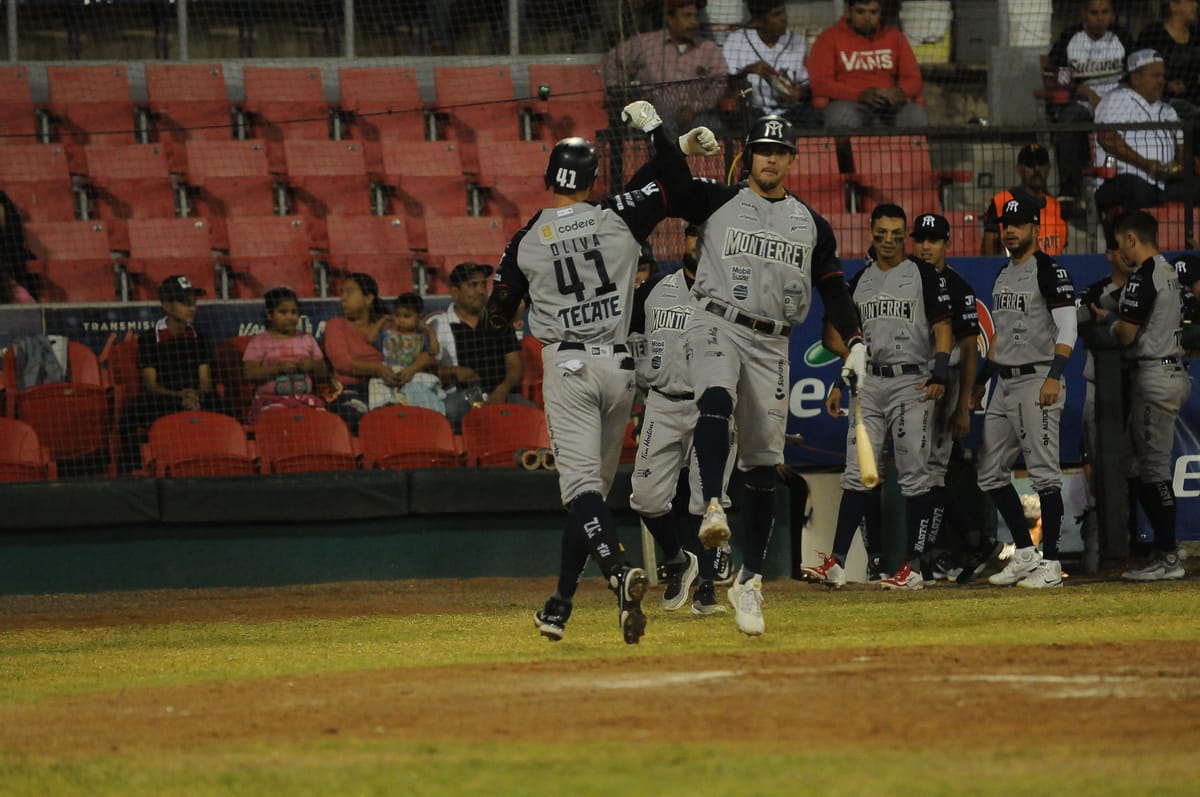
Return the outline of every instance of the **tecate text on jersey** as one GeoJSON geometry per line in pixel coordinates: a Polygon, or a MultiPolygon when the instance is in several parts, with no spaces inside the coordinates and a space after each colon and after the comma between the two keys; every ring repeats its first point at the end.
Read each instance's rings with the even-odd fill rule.
{"type": "Polygon", "coordinates": [[[565,327],[576,327],[597,322],[620,315],[619,296],[613,295],[599,298],[582,304],[560,309],[558,313],[560,320],[565,327]]]}

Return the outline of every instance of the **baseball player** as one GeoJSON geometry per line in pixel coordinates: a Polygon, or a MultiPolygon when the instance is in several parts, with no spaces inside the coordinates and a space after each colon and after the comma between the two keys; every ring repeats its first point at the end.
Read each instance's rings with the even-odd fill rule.
{"type": "MultiPolygon", "coordinates": [[[[648,280],[635,293],[629,340],[636,361],[638,382],[648,388],[642,429],[632,477],[631,505],[662,549],[666,584],[661,604],[666,611],[678,610],[688,601],[690,585],[700,577],[692,612],[696,615],[709,615],[727,610],[715,599],[714,580],[718,577],[716,560],[723,549],[704,548],[700,557],[683,548],[680,524],[685,522],[694,540],[704,511],[692,440],[698,414],[685,355],[682,334],[696,306],[691,292],[696,275],[698,228],[689,225],[685,231],[685,249],[680,270],[648,280]],[[674,512],[672,504],[681,470],[688,474],[688,513],[674,512]]],[[[729,457],[724,478],[729,479],[733,457],[729,457]]],[[[729,506],[728,498],[722,495],[722,506],[729,506]]]]}
{"type": "Polygon", "coordinates": [[[1038,248],[1039,208],[1018,198],[1007,201],[1000,219],[1010,259],[997,275],[993,288],[992,314],[996,332],[988,357],[980,367],[973,390],[972,407],[980,407],[987,382],[995,375],[999,376],[985,415],[979,477],[980,487],[991,495],[999,513],[1013,536],[1015,552],[1003,569],[989,577],[990,584],[1043,588],[1062,586],[1058,547],[1063,511],[1062,480],[1059,456],[1059,425],[1065,394],[1061,379],[1078,335],[1074,288],[1068,272],[1038,248]],[[1035,548],[1024,518],[1019,497],[1010,477],[1018,453],[1023,454],[1026,467],[1042,506],[1043,553],[1035,548]]]}
{"type": "MultiPolygon", "coordinates": [[[[851,281],[850,290],[859,313],[867,347],[867,371],[872,377],[867,384],[858,386],[863,423],[876,453],[889,437],[892,442],[913,550],[898,572],[880,581],[883,588],[913,590],[923,588],[920,559],[926,550],[930,524],[930,455],[934,414],[948,384],[953,334],[951,320],[953,309],[946,279],[933,265],[906,256],[907,219],[904,210],[895,204],[878,205],[870,215],[870,230],[876,255],[851,281]]],[[[861,482],[856,447],[855,420],[848,427],[846,465],[841,479],[842,495],[832,553],[817,567],[804,569],[810,577],[835,587],[845,584],[844,563],[856,530],[863,524],[868,502],[878,500],[878,489],[872,495],[861,482]]],[[[840,409],[841,387],[835,383],[827,399],[827,411],[836,417],[846,414],[840,409]]],[[[824,337],[830,350],[845,355],[846,348],[834,330],[826,329],[824,337]]],[[[875,531],[870,521],[866,525],[868,537],[875,531]]]]}
{"type": "MultiPolygon", "coordinates": [[[[929,459],[930,499],[930,524],[926,552],[932,552],[944,528],[960,536],[964,557],[958,577],[960,583],[969,583],[997,551],[996,540],[983,540],[978,524],[971,522],[960,501],[947,493],[946,477],[955,441],[963,439],[970,432],[970,402],[978,365],[978,336],[980,332],[974,290],[963,277],[946,263],[951,230],[948,220],[941,215],[929,213],[916,217],[911,234],[915,255],[936,268],[946,281],[953,309],[951,324],[955,344],[951,351],[945,393],[933,416],[933,438],[929,459]]],[[[935,576],[930,555],[924,559],[923,577],[935,576]]]]}
{"type": "Polygon", "coordinates": [[[828,317],[851,349],[844,370],[862,381],[866,354],[855,310],[842,277],[833,230],[826,220],[785,189],[784,181],[796,152],[792,125],[779,116],[764,116],[752,124],[742,155],[748,178],[732,187],[696,179],[685,198],[685,219],[700,226],[700,253],[693,293],[697,304],[684,333],[688,365],[699,414],[693,436],[706,511],[698,535],[707,548],[727,543],[730,531],[721,499],[726,487],[724,473],[730,446],[730,423],[736,421],[738,436],[738,466],[744,473],[744,563],[728,592],[738,629],[749,635],[763,634],[761,574],[773,523],[776,466],[782,462],[788,402],[788,334],[808,314],[815,290],[820,292],[828,317]]]}
{"type": "MultiPolygon", "coordinates": [[[[587,199],[600,167],[596,147],[583,138],[561,139],[550,153],[544,183],[553,193],[552,206],[539,212],[511,239],[501,259],[485,314],[490,330],[507,330],[522,300],[528,297],[530,331],[543,342],[544,396],[548,429],[556,460],[562,502],[571,515],[564,537],[559,587],[533,619],[540,632],[551,640],[561,640],[578,581],[590,552],[617,598],[620,625],[626,644],[638,644],[646,623],[640,603],[649,582],[644,571],[627,563],[606,498],[614,476],[634,394],[634,363],[626,344],[640,243],[667,213],[669,197],[687,190],[691,174],[677,144],[667,134],[654,107],[643,100],[628,104],[622,113],[631,128],[652,134],[660,182],[591,203],[587,199]]],[[[716,151],[716,140],[706,128],[696,128],[679,140],[689,152],[716,151]]]]}
{"type": "Polygon", "coordinates": [[[1154,550],[1145,562],[1121,575],[1131,581],[1157,581],[1183,578],[1184,571],[1176,545],[1176,509],[1172,478],[1172,453],[1176,417],[1190,394],[1190,381],[1182,363],[1183,351],[1180,341],[1182,314],[1177,270],[1158,252],[1157,243],[1158,224],[1154,217],[1144,211],[1133,211],[1117,223],[1113,234],[1124,262],[1134,270],[1122,289],[1118,309],[1114,312],[1093,305],[1096,320],[1109,324],[1114,339],[1124,347],[1123,356],[1132,374],[1127,426],[1137,466],[1139,482],[1138,497],[1154,531],[1154,550]]]}

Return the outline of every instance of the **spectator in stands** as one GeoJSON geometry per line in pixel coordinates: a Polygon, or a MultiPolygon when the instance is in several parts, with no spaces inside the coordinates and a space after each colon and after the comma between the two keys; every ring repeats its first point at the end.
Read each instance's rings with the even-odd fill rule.
{"type": "Polygon", "coordinates": [[[445,414],[445,395],[438,377],[429,371],[437,361],[440,350],[436,336],[422,318],[424,303],[418,294],[410,292],[396,297],[393,306],[393,327],[381,331],[379,342],[385,364],[398,376],[397,384],[390,384],[378,378],[371,379],[369,387],[369,405],[371,409],[392,404],[404,404],[423,407],[445,414]]]}
{"type": "Polygon", "coordinates": [[[1047,179],[1050,169],[1049,151],[1035,143],[1031,143],[1021,149],[1017,157],[1017,172],[1020,184],[995,194],[984,215],[982,244],[980,254],[984,256],[1000,255],[1004,253],[1000,239],[999,218],[1006,203],[1013,197],[1039,207],[1041,220],[1038,242],[1041,250],[1051,255],[1063,254],[1068,240],[1068,228],[1062,217],[1062,209],[1057,199],[1047,194],[1047,179]]]}
{"type": "Polygon", "coordinates": [[[520,392],[522,369],[520,345],[513,330],[497,335],[480,323],[488,294],[488,278],[494,270],[491,266],[464,261],[455,266],[449,277],[452,302],[445,312],[430,319],[429,325],[436,335],[440,349],[438,372],[446,392],[446,413],[456,432],[461,431],[462,418],[474,407],[489,404],[513,403],[531,404],[520,392]]]}
{"type": "MultiPolygon", "coordinates": [[[[1096,133],[1100,149],[1097,155],[1097,162],[1111,156],[1115,161],[1116,175],[1104,181],[1095,193],[1095,202],[1104,226],[1109,250],[1116,248],[1111,225],[1116,216],[1167,201],[1183,201],[1200,202],[1200,181],[1184,178],[1194,167],[1183,162],[1183,135],[1181,129],[1109,130],[1096,133]]],[[[1166,78],[1165,64],[1159,54],[1152,50],[1137,50],[1127,58],[1127,83],[1111,93],[1096,108],[1096,123],[1101,124],[1178,122],[1179,118],[1174,109],[1163,100],[1166,78]]]]}
{"type": "Polygon", "coordinates": [[[635,288],[639,286],[644,282],[657,274],[659,270],[651,245],[647,243],[642,245],[636,272],[635,277],[635,288]]]}
{"type": "MultiPolygon", "coordinates": [[[[1052,47],[1048,58],[1054,67],[1070,69],[1072,83],[1072,100],[1058,111],[1056,121],[1065,125],[1093,122],[1095,110],[1101,101],[1117,88],[1123,72],[1125,57],[1134,50],[1131,34],[1115,24],[1113,0],[1086,0],[1083,7],[1083,21],[1065,29],[1052,47]]],[[[1086,132],[1059,134],[1056,144],[1059,176],[1059,199],[1076,204],[1082,196],[1082,171],[1086,163],[1089,143],[1086,132]]]]}
{"type": "Polygon", "coordinates": [[[748,0],[747,6],[751,17],[750,24],[733,33],[725,40],[722,52],[731,75],[751,90],[746,103],[749,120],[770,114],[782,115],[799,128],[819,127],[819,119],[809,102],[811,95],[805,63],[809,47],[804,36],[788,29],[787,9],[784,0],[748,0]]]}
{"type": "Polygon", "coordinates": [[[22,223],[19,210],[7,194],[0,190],[0,304],[24,304],[37,303],[37,294],[34,276],[28,273],[26,265],[29,256],[26,250],[22,223]]]}
{"type": "Polygon", "coordinates": [[[378,343],[381,333],[392,326],[392,320],[382,299],[375,279],[368,274],[358,272],[348,274],[343,278],[340,292],[342,316],[331,318],[326,324],[323,342],[325,353],[333,367],[335,380],[341,385],[342,390],[330,407],[341,416],[355,433],[362,415],[369,411],[368,380],[374,377],[382,379],[389,384],[397,384],[399,377],[384,362],[378,343]]]}
{"type": "Polygon", "coordinates": [[[254,426],[263,412],[278,408],[307,407],[325,409],[326,403],[318,393],[319,385],[328,378],[328,369],[324,354],[315,338],[299,328],[300,311],[296,294],[289,288],[280,287],[268,290],[263,295],[267,328],[250,340],[243,357],[243,371],[246,379],[259,384],[246,420],[249,425],[254,426]]]}
{"type": "Polygon", "coordinates": [[[928,124],[928,115],[923,103],[923,80],[911,46],[902,32],[881,22],[881,0],[847,0],[845,15],[815,40],[807,63],[814,107],[824,106],[824,124],[831,129],[894,126],[904,128],[922,127],[928,124]]]}
{"type": "Polygon", "coordinates": [[[154,328],[138,335],[137,366],[141,376],[141,392],[124,407],[120,424],[120,473],[130,473],[140,466],[140,447],[148,438],[148,430],[156,419],[173,412],[202,409],[220,411],[211,376],[211,348],[207,338],[192,326],[197,310],[197,297],[205,295],[205,290],[193,287],[185,275],[171,275],[160,284],[159,297],[165,315],[157,321],[154,328]]]}
{"type": "Polygon", "coordinates": [[[714,42],[700,37],[699,9],[706,5],[706,0],[666,0],[665,29],[645,33],[632,37],[606,53],[603,59],[605,81],[610,90],[628,91],[631,99],[646,99],[653,104],[666,124],[673,129],[685,130],[702,125],[718,132],[723,129],[719,112],[720,101],[727,88],[727,66],[719,48],[714,42]]]}
{"type": "Polygon", "coordinates": [[[1160,4],[1160,22],[1148,25],[1136,40],[1135,49],[1153,49],[1163,57],[1166,70],[1165,98],[1183,119],[1191,119],[1200,113],[1200,41],[1197,37],[1196,25],[1200,16],[1200,0],[1163,0],[1160,4]]]}

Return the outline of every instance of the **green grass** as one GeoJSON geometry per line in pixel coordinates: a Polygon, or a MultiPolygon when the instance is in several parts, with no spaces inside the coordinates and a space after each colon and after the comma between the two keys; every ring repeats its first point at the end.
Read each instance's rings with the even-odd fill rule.
{"type": "MultiPolygon", "coordinates": [[[[672,659],[693,662],[706,655],[945,645],[1028,645],[1200,639],[1195,613],[1200,580],[1158,585],[1078,584],[1054,593],[943,587],[916,594],[886,594],[859,589],[840,592],[765,586],[767,635],[751,640],[737,633],[730,617],[697,619],[685,614],[664,615],[650,602],[648,635],[637,648],[620,644],[610,597],[597,587],[583,591],[563,642],[550,645],[533,632],[529,618],[535,606],[490,595],[454,614],[382,615],[347,618],[35,629],[0,632],[0,715],[66,698],[191,684],[414,667],[607,659],[672,659]]],[[[480,744],[353,738],[275,744],[215,741],[190,749],[51,756],[0,751],[0,792],[4,795],[246,795],[625,794],[791,794],[812,777],[819,778],[818,794],[882,794],[901,779],[920,785],[920,794],[1200,794],[1196,758],[1133,743],[1126,754],[1109,746],[1081,747],[1068,739],[1014,756],[1021,740],[997,739],[991,747],[948,754],[932,748],[905,749],[903,738],[862,750],[831,742],[800,745],[738,745],[735,724],[714,730],[710,744],[663,744],[650,737],[631,743],[556,744],[546,728],[546,741],[480,744]]]]}

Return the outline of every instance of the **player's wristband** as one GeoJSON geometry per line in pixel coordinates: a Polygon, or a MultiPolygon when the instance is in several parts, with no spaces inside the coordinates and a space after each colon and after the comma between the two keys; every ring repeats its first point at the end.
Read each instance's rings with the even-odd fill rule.
{"type": "Polygon", "coordinates": [[[945,385],[948,381],[948,373],[950,354],[945,352],[936,352],[929,382],[936,384],[945,385]]]}
{"type": "Polygon", "coordinates": [[[845,389],[847,386],[845,379],[839,374],[835,380],[833,386],[839,389],[845,389]]]}
{"type": "Polygon", "coordinates": [[[1052,378],[1060,381],[1068,361],[1068,357],[1057,353],[1054,358],[1050,367],[1047,377],[1052,378]]]}
{"type": "Polygon", "coordinates": [[[974,384],[982,386],[987,384],[995,372],[996,368],[995,362],[989,359],[984,361],[982,365],[978,368],[974,384]]]}

